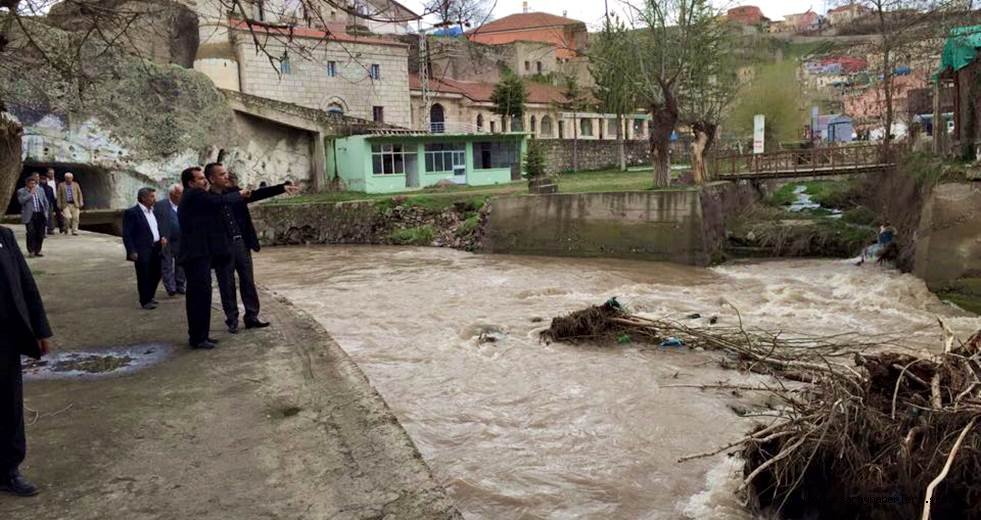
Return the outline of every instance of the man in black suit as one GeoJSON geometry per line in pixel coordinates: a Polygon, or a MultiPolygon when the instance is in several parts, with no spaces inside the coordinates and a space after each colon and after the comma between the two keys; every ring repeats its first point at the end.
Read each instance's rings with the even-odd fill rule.
{"type": "Polygon", "coordinates": [[[182,172],[181,178],[184,190],[178,212],[178,218],[181,230],[181,245],[178,260],[184,269],[187,282],[186,297],[189,343],[194,349],[213,349],[216,342],[209,337],[212,289],[211,284],[211,270],[214,265],[223,265],[230,255],[230,244],[221,216],[225,206],[249,198],[252,192],[246,191],[221,194],[208,191],[209,181],[204,172],[214,175],[217,163],[211,163],[203,170],[199,167],[188,168],[182,172]]]}
{"type": "MultiPolygon", "coordinates": [[[[253,191],[250,198],[227,206],[223,210],[223,221],[232,245],[228,261],[223,264],[216,264],[215,268],[223,310],[225,314],[228,331],[234,334],[239,331],[238,320],[239,312],[236,294],[236,272],[245,311],[244,324],[246,329],[265,328],[270,324],[259,319],[260,304],[254,278],[253,264],[251,255],[252,251],[259,252],[260,246],[247,204],[289,192],[293,194],[300,190],[287,182],[279,185],[260,188],[253,191]]],[[[211,190],[217,193],[230,193],[240,191],[232,177],[223,166],[218,166],[211,180],[211,190]]]]}
{"type": "Polygon", "coordinates": [[[20,496],[31,496],[37,494],[37,488],[21,476],[18,470],[26,455],[26,442],[24,426],[21,354],[37,359],[49,352],[51,332],[40,295],[32,275],[11,231],[7,228],[0,226],[0,321],[3,325],[0,334],[0,490],[20,496]]]}
{"type": "Polygon", "coordinates": [[[123,219],[123,240],[128,260],[134,262],[137,280],[140,305],[147,310],[155,309],[158,305],[155,295],[161,276],[161,248],[167,244],[166,238],[161,236],[158,223],[153,210],[155,202],[155,190],[151,188],[141,188],[137,194],[138,203],[124,212],[123,219]]]}

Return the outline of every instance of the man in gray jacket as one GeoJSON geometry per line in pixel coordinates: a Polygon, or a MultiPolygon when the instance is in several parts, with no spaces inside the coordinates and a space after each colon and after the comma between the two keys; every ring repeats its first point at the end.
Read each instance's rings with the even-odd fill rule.
{"type": "Polygon", "coordinates": [[[186,281],[183,268],[176,261],[179,252],[181,231],[178,216],[179,205],[183,194],[183,185],[175,184],[169,190],[167,198],[157,201],[154,208],[154,213],[158,223],[160,236],[167,239],[167,243],[162,250],[162,260],[161,271],[163,284],[169,296],[177,294],[185,294],[186,281]]]}
{"type": "Polygon", "coordinates": [[[50,213],[50,207],[44,191],[39,185],[39,177],[36,173],[25,180],[25,186],[17,191],[18,202],[21,206],[21,221],[26,227],[27,248],[29,257],[43,257],[41,250],[45,236],[47,220],[50,213]]]}

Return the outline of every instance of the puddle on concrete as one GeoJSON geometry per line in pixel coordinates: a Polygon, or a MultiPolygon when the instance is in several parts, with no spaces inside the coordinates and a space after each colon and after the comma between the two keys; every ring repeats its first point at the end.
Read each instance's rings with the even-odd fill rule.
{"type": "Polygon", "coordinates": [[[164,344],[142,344],[96,351],[82,351],[56,352],[40,360],[23,358],[23,372],[26,379],[60,379],[83,378],[99,378],[129,373],[151,366],[161,361],[173,350],[173,346],[164,344]]]}

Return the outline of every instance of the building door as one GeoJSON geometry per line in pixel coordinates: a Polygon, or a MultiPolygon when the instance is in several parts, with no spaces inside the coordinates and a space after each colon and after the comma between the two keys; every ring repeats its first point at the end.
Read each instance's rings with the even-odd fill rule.
{"type": "Polygon", "coordinates": [[[433,133],[441,133],[445,132],[445,116],[444,109],[441,104],[437,103],[430,108],[430,131],[433,133]]]}
{"type": "Polygon", "coordinates": [[[467,184],[466,152],[465,149],[452,152],[452,160],[453,182],[459,184],[467,184]]]}

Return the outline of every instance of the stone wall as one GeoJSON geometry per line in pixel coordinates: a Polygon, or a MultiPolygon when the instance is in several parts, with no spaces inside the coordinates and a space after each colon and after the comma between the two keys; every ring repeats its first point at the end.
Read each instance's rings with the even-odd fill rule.
{"type": "Polygon", "coordinates": [[[721,258],[726,218],[755,196],[752,188],[728,183],[717,183],[703,190],[691,189],[639,192],[566,194],[492,199],[488,208],[481,249],[488,252],[558,256],[614,257],[664,261],[695,265],[707,265],[721,258]]]}
{"type": "Polygon", "coordinates": [[[952,281],[961,278],[981,278],[981,183],[958,183],[941,184],[934,187],[924,203],[917,232],[914,274],[925,280],[932,289],[940,288],[952,281]]]}
{"type": "MultiPolygon", "coordinates": [[[[411,126],[407,56],[407,47],[400,43],[382,44],[343,43],[311,41],[315,60],[308,60],[296,55],[290,57],[289,73],[283,74],[271,65],[266,54],[256,52],[255,45],[248,33],[237,31],[233,33],[241,80],[240,87],[242,92],[317,109],[327,109],[332,102],[342,106],[345,114],[369,120],[373,119],[372,107],[378,106],[384,107],[384,122],[404,127],[411,126]],[[368,70],[373,63],[380,66],[380,79],[374,80],[368,77],[368,70]],[[336,62],[336,76],[328,76],[326,64],[330,61],[336,62]]],[[[270,40],[266,44],[266,52],[274,56],[282,55],[286,51],[282,43],[270,40]]]]}
{"type": "MultiPolygon", "coordinates": [[[[614,168],[619,166],[619,155],[617,142],[613,140],[579,140],[578,145],[578,162],[579,170],[596,170],[614,168]]],[[[562,140],[543,140],[539,141],[545,153],[549,173],[557,173],[573,170],[573,141],[568,139],[562,140]]],[[[625,142],[627,166],[642,166],[651,164],[650,148],[647,140],[631,140],[625,142]]]]}

